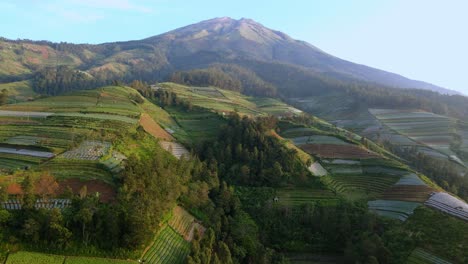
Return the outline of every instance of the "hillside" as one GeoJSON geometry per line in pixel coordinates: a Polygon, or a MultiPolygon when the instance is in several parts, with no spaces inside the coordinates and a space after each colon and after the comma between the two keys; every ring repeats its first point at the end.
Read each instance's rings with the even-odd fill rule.
{"type": "Polygon", "coordinates": [[[0,77],[14,79],[29,75],[42,67],[54,67],[58,65],[66,65],[84,70],[93,75],[99,75],[104,74],[118,76],[130,72],[143,77],[151,72],[158,72],[157,76],[162,77],[170,71],[202,67],[211,63],[222,62],[227,63],[252,60],[272,63],[278,62],[300,66],[317,73],[342,80],[352,79],[381,84],[389,87],[426,89],[454,95],[456,92],[423,82],[411,80],[401,76],[343,60],[326,53],[306,42],[295,40],[281,32],[270,29],[250,19],[235,20],[227,17],[222,17],[204,21],[142,40],[94,45],[87,45],[59,44],[44,42],[31,42],[27,41],[13,42],[5,39],[0,42],[1,57],[0,70],[0,77]]]}

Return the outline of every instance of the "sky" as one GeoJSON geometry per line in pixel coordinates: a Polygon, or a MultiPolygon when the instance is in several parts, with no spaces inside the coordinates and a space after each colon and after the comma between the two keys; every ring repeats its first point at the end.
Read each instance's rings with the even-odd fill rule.
{"type": "Polygon", "coordinates": [[[12,39],[50,40],[55,42],[90,43],[98,43],[147,38],[182,26],[217,17],[250,18],[270,28],[284,32],[294,38],[306,41],[330,54],[347,60],[403,75],[409,78],[428,82],[447,88],[460,91],[468,95],[468,1],[464,0],[292,0],[285,1],[241,0],[232,1],[210,0],[185,1],[180,0],[0,0],[0,36],[12,39]]]}

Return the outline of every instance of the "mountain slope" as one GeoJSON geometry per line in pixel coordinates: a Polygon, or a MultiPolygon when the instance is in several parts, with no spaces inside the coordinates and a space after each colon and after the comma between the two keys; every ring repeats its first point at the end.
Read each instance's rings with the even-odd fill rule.
{"type": "Polygon", "coordinates": [[[442,93],[455,94],[456,92],[424,82],[411,80],[399,75],[346,61],[330,55],[311,45],[306,42],[293,39],[284,33],[270,29],[250,19],[236,20],[224,17],[204,21],[165,33],[161,35],[142,40],[142,42],[159,46],[170,43],[169,48],[169,54],[179,57],[200,52],[209,52],[220,53],[229,58],[246,58],[267,61],[277,61],[307,67],[319,72],[331,74],[343,78],[353,78],[399,88],[416,88],[437,91],[442,93]]]}
{"type": "Polygon", "coordinates": [[[109,79],[126,78],[130,77],[149,80],[161,80],[173,71],[204,67],[214,63],[227,63],[244,64],[248,61],[258,61],[266,63],[284,63],[302,67],[317,74],[343,81],[355,80],[374,83],[395,88],[414,88],[430,90],[448,94],[458,94],[457,92],[423,82],[411,80],[399,75],[343,60],[326,53],[306,42],[293,39],[284,33],[267,28],[255,21],[248,19],[237,20],[226,17],[204,21],[149,38],[141,40],[101,44],[95,45],[25,41],[15,41],[0,39],[0,80],[17,80],[26,78],[41,68],[64,65],[86,71],[97,78],[109,79]]]}

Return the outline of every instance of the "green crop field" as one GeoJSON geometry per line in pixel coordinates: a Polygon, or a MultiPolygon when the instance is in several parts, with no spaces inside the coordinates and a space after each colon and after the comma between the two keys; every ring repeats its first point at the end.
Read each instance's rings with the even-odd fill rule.
{"type": "Polygon", "coordinates": [[[338,201],[338,197],[334,193],[328,190],[321,189],[315,188],[283,188],[279,189],[276,189],[276,196],[278,199],[278,203],[282,205],[299,206],[303,204],[314,202],[323,202],[328,204],[332,204],[338,201]]]}
{"type": "Polygon", "coordinates": [[[165,226],[158,234],[155,239],[153,244],[144,255],[142,259],[145,263],[152,264],[157,263],[166,264],[164,263],[171,264],[184,263],[186,258],[190,252],[190,243],[184,240],[184,238],[175,231],[169,226],[165,226]]]}
{"type": "Polygon", "coordinates": [[[386,200],[376,200],[374,201],[369,201],[368,203],[369,209],[379,215],[404,221],[410,216],[417,207],[421,205],[421,203],[415,202],[402,201],[386,200]]]}
{"type": "Polygon", "coordinates": [[[51,255],[39,253],[20,251],[18,252],[9,254],[9,255],[5,263],[8,264],[33,264],[31,263],[38,264],[63,264],[65,260],[65,256],[51,255]]]}
{"type": "Polygon", "coordinates": [[[411,254],[407,260],[407,264],[433,264],[431,263],[440,264],[449,264],[452,262],[449,262],[432,254],[431,253],[420,248],[416,248],[411,254]]]}
{"type": "Polygon", "coordinates": [[[114,259],[106,258],[82,257],[55,255],[41,253],[22,251],[18,252],[9,254],[7,259],[5,263],[8,264],[123,264],[138,263],[135,261],[114,259]]]}
{"type": "Polygon", "coordinates": [[[71,160],[59,158],[56,158],[48,162],[44,163],[40,166],[41,169],[50,171],[57,179],[63,179],[76,178],[86,180],[94,179],[103,181],[110,184],[113,184],[113,180],[111,172],[102,164],[96,161],[80,160],[71,160]]]}
{"type": "Polygon", "coordinates": [[[436,150],[445,155],[456,155],[450,149],[450,144],[453,138],[452,132],[455,128],[455,120],[447,117],[427,112],[420,111],[402,110],[376,109],[369,109],[369,112],[373,114],[377,119],[390,129],[401,135],[405,136],[418,143],[429,147],[436,150]]]}

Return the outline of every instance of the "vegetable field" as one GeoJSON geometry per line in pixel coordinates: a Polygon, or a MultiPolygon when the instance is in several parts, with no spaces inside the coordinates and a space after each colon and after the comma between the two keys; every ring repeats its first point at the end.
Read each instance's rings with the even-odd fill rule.
{"type": "Polygon", "coordinates": [[[436,256],[425,250],[420,248],[416,248],[411,254],[407,260],[407,264],[451,264],[451,262],[449,262],[441,258],[436,256]]]}
{"type": "Polygon", "coordinates": [[[429,199],[425,203],[425,205],[459,218],[468,221],[468,204],[465,202],[447,193],[441,192],[432,194],[429,199]]]}
{"type": "Polygon", "coordinates": [[[38,264],[63,264],[65,260],[65,256],[51,255],[39,253],[20,251],[21,252],[13,253],[9,254],[9,255],[7,259],[6,264],[33,264],[31,263],[38,264]]]}
{"type": "Polygon", "coordinates": [[[186,258],[190,252],[190,243],[188,242],[180,235],[169,226],[165,226],[158,234],[155,239],[153,245],[148,249],[144,255],[142,260],[149,264],[159,263],[164,264],[171,264],[184,263],[186,258]]]}
{"type": "Polygon", "coordinates": [[[321,189],[315,188],[283,188],[279,189],[276,189],[276,196],[278,199],[278,203],[283,205],[298,206],[308,203],[317,202],[333,203],[337,201],[338,197],[332,192],[328,190],[321,189]]]}
{"type": "Polygon", "coordinates": [[[54,255],[32,252],[20,251],[15,253],[10,253],[5,263],[8,264],[126,264],[137,263],[137,261],[123,260],[114,259],[106,258],[82,257],[66,256],[58,255],[54,255]]]}
{"type": "Polygon", "coordinates": [[[369,201],[368,204],[370,210],[376,213],[381,216],[397,219],[404,221],[410,216],[417,207],[421,205],[421,203],[415,202],[398,201],[388,200],[376,200],[374,201],[369,201]]]}
{"type": "Polygon", "coordinates": [[[168,221],[168,225],[175,230],[181,235],[182,235],[185,240],[191,242],[194,236],[194,232],[197,231],[201,237],[204,233],[205,229],[192,215],[179,206],[176,206],[173,210],[173,214],[172,218],[168,221]]]}

